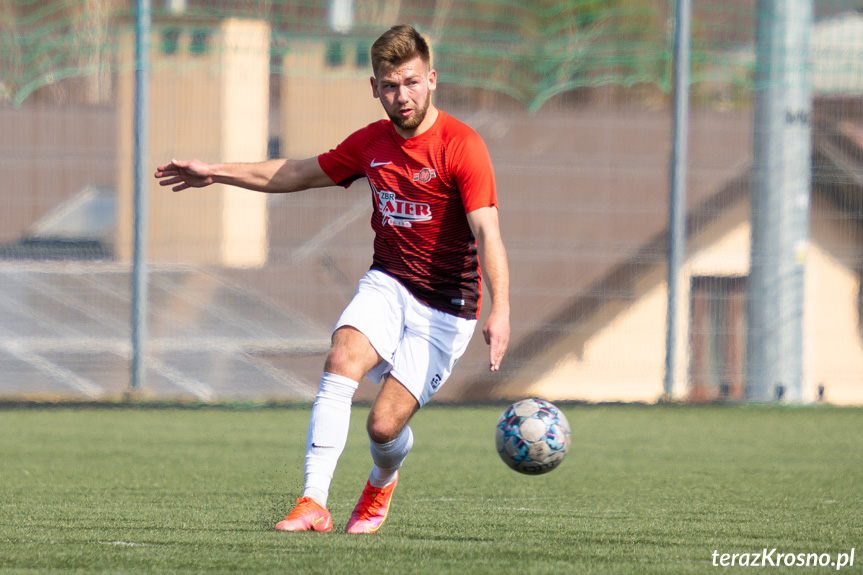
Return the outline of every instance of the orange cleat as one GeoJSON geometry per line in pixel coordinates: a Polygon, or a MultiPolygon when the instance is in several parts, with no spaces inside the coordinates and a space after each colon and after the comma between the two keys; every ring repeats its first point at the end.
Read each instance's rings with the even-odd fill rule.
{"type": "Polygon", "coordinates": [[[310,497],[297,498],[297,504],[289,514],[286,519],[278,523],[275,527],[276,530],[283,531],[307,531],[312,530],[322,532],[326,532],[331,530],[333,525],[332,519],[328,510],[320,505],[310,497]]]}
{"type": "Polygon", "coordinates": [[[393,482],[382,488],[375,488],[368,482],[346,526],[346,532],[351,534],[374,533],[378,531],[387,517],[392,494],[398,482],[398,474],[393,482]]]}

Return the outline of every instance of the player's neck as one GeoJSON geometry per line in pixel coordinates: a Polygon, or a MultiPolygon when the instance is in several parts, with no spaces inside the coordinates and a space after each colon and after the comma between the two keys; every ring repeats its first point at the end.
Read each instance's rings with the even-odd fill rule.
{"type": "Polygon", "coordinates": [[[400,128],[394,124],[394,127],[397,133],[404,139],[409,139],[418,136],[427,131],[433,126],[438,117],[439,112],[433,104],[429,104],[425,117],[419,126],[411,130],[405,130],[400,128]]]}

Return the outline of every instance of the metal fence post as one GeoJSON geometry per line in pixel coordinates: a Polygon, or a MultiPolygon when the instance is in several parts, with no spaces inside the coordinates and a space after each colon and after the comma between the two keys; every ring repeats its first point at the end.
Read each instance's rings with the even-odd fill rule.
{"type": "Polygon", "coordinates": [[[140,391],[146,384],[146,362],[148,331],[147,319],[148,315],[148,276],[147,253],[148,223],[148,196],[149,176],[147,167],[149,163],[148,155],[149,143],[149,94],[150,38],[152,23],[150,0],[137,0],[135,61],[134,168],[134,246],[133,250],[131,339],[132,349],[131,385],[133,391],[140,391]]]}
{"type": "Polygon", "coordinates": [[[674,394],[675,387],[680,387],[680,382],[676,384],[681,356],[678,340],[679,318],[677,311],[681,295],[678,290],[680,278],[685,260],[686,228],[686,191],[690,79],[691,17],[691,0],[677,0],[676,5],[674,48],[674,67],[673,135],[670,169],[669,239],[668,248],[668,286],[666,352],[664,392],[666,399],[670,399],[674,394]]]}
{"type": "Polygon", "coordinates": [[[747,399],[758,401],[783,400],[793,402],[802,401],[803,371],[803,331],[805,262],[809,239],[808,219],[810,198],[811,166],[810,124],[811,96],[808,81],[808,47],[812,16],[812,0],[758,0],[758,48],[755,104],[753,181],[750,188],[752,215],[750,278],[748,284],[747,399]]]}

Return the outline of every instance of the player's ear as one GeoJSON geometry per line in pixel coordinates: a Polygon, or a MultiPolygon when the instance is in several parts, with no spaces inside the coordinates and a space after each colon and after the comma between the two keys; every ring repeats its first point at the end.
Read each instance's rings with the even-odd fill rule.
{"type": "Polygon", "coordinates": [[[428,80],[429,90],[432,91],[436,90],[436,85],[437,79],[436,70],[433,69],[429,71],[428,80]]]}
{"type": "Polygon", "coordinates": [[[378,91],[376,78],[373,76],[374,77],[370,77],[370,81],[372,89],[373,97],[376,98],[380,98],[380,95],[378,91]]]}

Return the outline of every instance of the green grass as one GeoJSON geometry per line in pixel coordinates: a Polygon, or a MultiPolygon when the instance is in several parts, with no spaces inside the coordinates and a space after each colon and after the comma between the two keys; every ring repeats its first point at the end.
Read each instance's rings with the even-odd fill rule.
{"type": "MultiPolygon", "coordinates": [[[[560,468],[543,477],[520,476],[501,463],[493,448],[493,427],[503,407],[429,407],[424,409],[412,422],[417,443],[405,464],[388,523],[376,536],[349,536],[341,532],[365,480],[370,461],[363,430],[366,409],[355,408],[351,438],[336,475],[329,503],[336,526],[331,533],[276,534],[271,527],[287,513],[301,488],[307,409],[42,409],[0,410],[0,571],[6,573],[60,572],[351,573],[483,574],[648,573],[701,573],[713,570],[712,553],[754,553],[766,548],[788,553],[846,553],[857,547],[853,572],[861,572],[863,554],[863,410],[826,408],[632,406],[564,407],[574,432],[571,452],[560,468]]],[[[833,570],[778,566],[768,571],[795,573],[833,570]]],[[[751,572],[751,568],[724,568],[721,572],[751,572]]]]}

